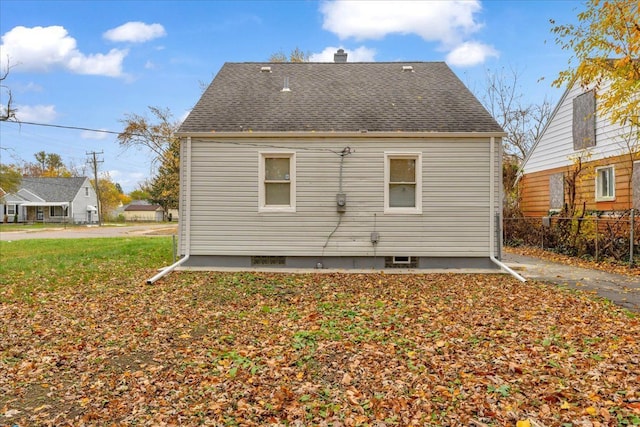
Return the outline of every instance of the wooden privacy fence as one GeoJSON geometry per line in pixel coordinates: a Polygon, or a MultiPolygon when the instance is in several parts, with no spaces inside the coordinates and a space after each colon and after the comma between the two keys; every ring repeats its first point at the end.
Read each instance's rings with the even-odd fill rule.
{"type": "Polygon", "coordinates": [[[636,210],[631,210],[607,216],[596,216],[572,217],[552,216],[540,218],[524,217],[503,218],[503,233],[504,244],[508,246],[532,246],[550,250],[567,255],[591,258],[597,261],[603,259],[611,259],[622,262],[629,262],[630,266],[637,264],[640,260],[640,218],[636,210]]]}

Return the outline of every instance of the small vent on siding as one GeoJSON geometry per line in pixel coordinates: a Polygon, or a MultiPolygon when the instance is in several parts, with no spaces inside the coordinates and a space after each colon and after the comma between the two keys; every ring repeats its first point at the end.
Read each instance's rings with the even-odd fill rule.
{"type": "Polygon", "coordinates": [[[284,266],[286,263],[286,257],[282,256],[251,256],[251,266],[284,266]]]}
{"type": "Polygon", "coordinates": [[[418,257],[405,256],[391,256],[389,257],[385,257],[385,268],[418,268],[418,257]]]}

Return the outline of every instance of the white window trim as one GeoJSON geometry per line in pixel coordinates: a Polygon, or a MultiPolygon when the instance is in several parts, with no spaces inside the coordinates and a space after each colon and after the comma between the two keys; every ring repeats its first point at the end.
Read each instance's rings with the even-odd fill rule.
{"type": "Polygon", "coordinates": [[[296,212],[296,153],[288,151],[286,152],[271,152],[259,152],[258,179],[258,212],[270,213],[291,212],[296,212]],[[267,206],[265,203],[265,161],[266,158],[290,158],[290,180],[290,205],[277,205],[267,206]]]}
{"type": "Polygon", "coordinates": [[[384,214],[422,214],[422,153],[418,152],[384,152],[384,214]],[[390,159],[404,159],[416,159],[416,193],[415,197],[416,205],[415,207],[389,207],[389,192],[390,170],[390,159]]]}
{"type": "Polygon", "coordinates": [[[17,211],[17,205],[15,204],[7,204],[7,215],[15,215],[17,211]]]}
{"type": "Polygon", "coordinates": [[[597,202],[610,201],[615,201],[615,168],[612,164],[608,166],[596,167],[595,171],[596,175],[595,180],[595,198],[597,202]],[[604,169],[611,169],[611,181],[613,184],[612,188],[613,194],[609,196],[601,196],[600,191],[601,186],[599,184],[599,171],[604,169]]]}

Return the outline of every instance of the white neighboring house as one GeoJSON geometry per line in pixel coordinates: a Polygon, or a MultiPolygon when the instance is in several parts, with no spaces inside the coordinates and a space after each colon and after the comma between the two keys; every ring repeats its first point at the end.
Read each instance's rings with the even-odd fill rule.
{"type": "Polygon", "coordinates": [[[640,158],[639,143],[630,128],[611,121],[610,117],[601,113],[597,108],[598,95],[608,90],[608,85],[604,85],[597,94],[594,89],[585,89],[576,82],[567,88],[538,139],[522,165],[521,188],[521,209],[525,216],[542,217],[562,210],[568,202],[570,190],[567,181],[576,159],[580,159],[583,171],[575,188],[577,206],[585,206],[587,211],[604,212],[624,211],[633,208],[640,209],[640,158]]]}
{"type": "Polygon", "coordinates": [[[88,177],[39,177],[35,178],[23,177],[18,192],[6,194],[0,202],[0,211],[3,221],[10,222],[23,222],[93,224],[98,222],[98,201],[96,193],[88,177]]]}

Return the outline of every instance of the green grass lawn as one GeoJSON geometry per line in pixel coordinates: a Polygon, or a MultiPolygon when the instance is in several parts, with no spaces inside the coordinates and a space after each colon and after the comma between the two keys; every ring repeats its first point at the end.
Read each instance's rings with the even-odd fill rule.
{"type": "Polygon", "coordinates": [[[18,231],[40,229],[52,227],[64,227],[66,224],[55,224],[35,223],[31,224],[23,223],[0,223],[0,232],[18,231]]]}
{"type": "Polygon", "coordinates": [[[172,260],[170,237],[0,242],[0,425],[38,426],[173,425],[253,426],[270,425],[379,426],[489,426],[520,425],[572,427],[640,425],[640,320],[633,314],[585,294],[534,282],[521,283],[506,275],[285,274],[263,273],[175,272],[150,286],[144,281],[172,260]]]}
{"type": "Polygon", "coordinates": [[[28,302],[41,292],[53,292],[60,288],[89,283],[99,284],[128,283],[137,278],[140,271],[153,275],[155,269],[169,264],[172,260],[171,237],[135,238],[54,239],[34,239],[14,241],[0,241],[0,301],[20,300],[28,302]]]}

